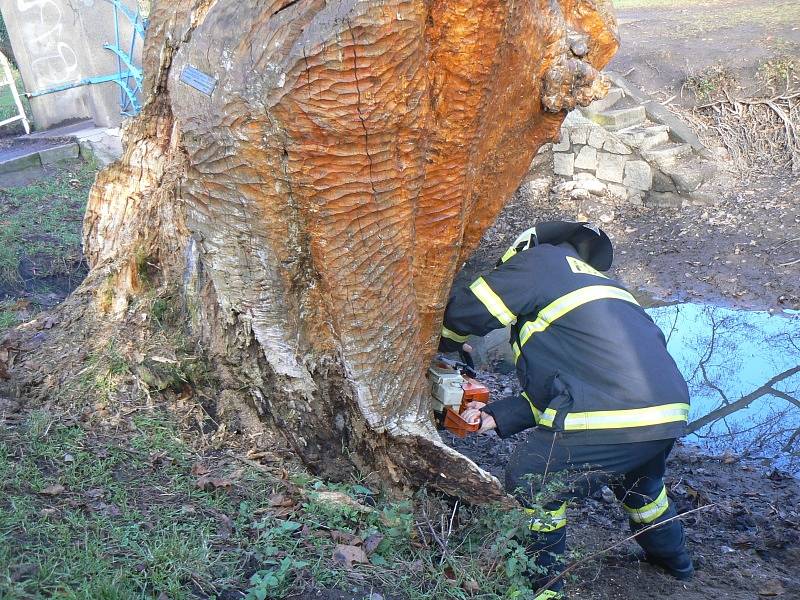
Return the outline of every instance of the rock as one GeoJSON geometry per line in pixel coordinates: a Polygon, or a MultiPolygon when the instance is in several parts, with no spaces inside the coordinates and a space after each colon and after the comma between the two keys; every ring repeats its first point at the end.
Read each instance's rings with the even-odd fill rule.
{"type": "Polygon", "coordinates": [[[600,152],[598,156],[597,178],[603,180],[618,183],[623,183],[623,170],[627,159],[622,155],[600,152]]]}
{"type": "Polygon", "coordinates": [[[557,175],[568,176],[572,176],[574,172],[575,153],[562,153],[556,152],[553,156],[554,173],[557,175]]]}
{"type": "Polygon", "coordinates": [[[581,188],[575,188],[570,193],[570,198],[574,200],[587,200],[592,196],[588,190],[581,188]]]}
{"type": "Polygon", "coordinates": [[[625,200],[629,198],[630,194],[629,190],[625,186],[617,184],[612,183],[608,183],[606,186],[610,194],[618,198],[625,200]]]}
{"type": "Polygon", "coordinates": [[[659,192],[676,192],[677,188],[671,178],[658,169],[652,171],[653,173],[652,190],[659,192]]]}
{"type": "Polygon", "coordinates": [[[591,178],[587,178],[581,179],[575,182],[576,186],[587,191],[592,194],[597,195],[603,195],[607,190],[607,185],[593,177],[591,178]]]}
{"type": "Polygon", "coordinates": [[[608,137],[608,133],[601,127],[597,126],[592,128],[590,132],[587,140],[589,145],[596,149],[602,148],[605,142],[608,137]]]}
{"type": "Polygon", "coordinates": [[[583,146],[578,153],[574,163],[575,168],[585,169],[595,171],[598,165],[597,156],[597,150],[590,146],[583,146]]]}
{"type": "Polygon", "coordinates": [[[591,124],[587,124],[585,125],[581,125],[574,127],[570,130],[570,137],[573,144],[580,144],[584,145],[587,144],[590,131],[595,127],[591,124]]]}
{"type": "Polygon", "coordinates": [[[609,135],[605,140],[602,147],[605,151],[617,154],[627,155],[632,153],[632,150],[626,145],[614,137],[609,135]]]}
{"type": "Polygon", "coordinates": [[[647,162],[639,160],[633,160],[627,162],[624,166],[624,172],[623,185],[630,188],[646,191],[651,189],[653,180],[651,167],[647,162]]]}
{"type": "Polygon", "coordinates": [[[610,504],[616,502],[616,497],[613,491],[607,486],[602,486],[601,493],[603,501],[610,504]]]}
{"type": "Polygon", "coordinates": [[[677,194],[668,192],[652,192],[646,197],[645,202],[647,206],[663,208],[681,208],[684,202],[683,198],[677,194]]]}
{"type": "Polygon", "coordinates": [[[565,181],[553,187],[553,192],[558,193],[564,193],[572,191],[576,186],[576,181],[565,181]]]}

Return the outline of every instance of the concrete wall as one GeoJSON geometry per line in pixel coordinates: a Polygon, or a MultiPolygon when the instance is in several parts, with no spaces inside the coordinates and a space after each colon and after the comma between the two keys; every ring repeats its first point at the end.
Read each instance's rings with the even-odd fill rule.
{"type": "MultiPolygon", "coordinates": [[[[1,0],[0,7],[27,92],[33,92],[80,80],[87,77],[110,74],[117,71],[117,58],[112,52],[103,48],[103,44],[115,42],[113,6],[105,0],[1,0]]],[[[120,88],[113,82],[76,88],[31,99],[34,124],[37,129],[44,129],[68,120],[92,118],[98,126],[115,126],[121,122],[120,107],[120,88]]],[[[121,46],[128,52],[134,29],[126,18],[120,14],[121,46]]],[[[142,41],[137,39],[134,63],[141,64],[142,41]]],[[[136,0],[122,0],[134,13],[138,5],[136,0]]]]}

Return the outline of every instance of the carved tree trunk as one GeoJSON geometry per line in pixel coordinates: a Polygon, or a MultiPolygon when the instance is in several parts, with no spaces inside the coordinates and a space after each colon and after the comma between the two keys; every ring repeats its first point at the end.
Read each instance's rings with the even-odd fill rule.
{"type": "MultiPolygon", "coordinates": [[[[203,345],[220,378],[220,401],[256,415],[259,426],[282,438],[309,466],[328,476],[353,463],[394,483],[432,485],[474,500],[501,497],[496,480],[441,443],[431,421],[425,372],[437,345],[443,311],[453,277],[519,183],[539,146],[556,138],[565,110],[604,95],[607,87],[595,71],[607,63],[617,46],[616,26],[607,0],[381,0],[160,0],[153,7],[145,55],[147,101],[143,113],[125,128],[125,156],[100,174],[91,194],[83,241],[92,272],[55,322],[85,333],[132,325],[144,263],[156,273],[161,286],[176,286],[187,309],[190,334],[203,345]]],[[[59,352],[46,342],[34,351],[19,341],[6,355],[16,357],[12,375],[23,393],[48,382],[21,375],[34,354],[59,352]]]]}

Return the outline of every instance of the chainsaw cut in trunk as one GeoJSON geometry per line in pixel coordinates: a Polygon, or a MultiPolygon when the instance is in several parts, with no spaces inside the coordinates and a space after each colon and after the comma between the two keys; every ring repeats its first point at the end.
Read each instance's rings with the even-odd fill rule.
{"type": "MultiPolygon", "coordinates": [[[[0,358],[18,394],[43,397],[60,394],[95,346],[121,328],[140,327],[140,296],[154,287],[172,290],[187,315],[185,329],[213,368],[220,414],[238,413],[247,426],[290,448],[317,473],[329,477],[354,464],[394,485],[432,485],[471,500],[494,500],[504,495],[496,480],[440,442],[431,418],[430,396],[425,374],[437,346],[443,311],[454,275],[518,185],[540,145],[555,140],[566,111],[603,95],[608,87],[598,74],[617,48],[616,26],[608,1],[550,0],[510,3],[488,0],[289,1],[231,0],[155,0],[145,48],[146,98],[142,114],[126,125],[124,158],[101,172],[91,194],[85,225],[85,253],[92,269],[86,281],[61,308],[42,337],[35,323],[18,329],[3,342],[0,358]]],[[[126,347],[126,356],[137,365],[147,360],[143,348],[126,347]]]]}

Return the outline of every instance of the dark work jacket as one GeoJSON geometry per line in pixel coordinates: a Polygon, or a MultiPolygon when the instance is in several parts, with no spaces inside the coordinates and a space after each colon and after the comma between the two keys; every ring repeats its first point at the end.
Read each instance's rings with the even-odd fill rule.
{"type": "Polygon", "coordinates": [[[440,351],[456,351],[470,334],[481,336],[495,329],[511,324],[511,342],[516,358],[516,370],[523,389],[522,395],[490,403],[483,411],[494,416],[501,438],[535,426],[564,432],[564,443],[601,444],[675,438],[683,434],[688,417],[689,399],[687,384],[667,350],[664,335],[635,300],[619,283],[603,275],[563,248],[545,244],[518,253],[468,287],[454,290],[446,309],[440,351]]]}

